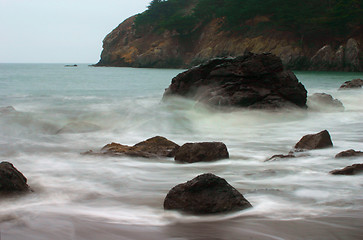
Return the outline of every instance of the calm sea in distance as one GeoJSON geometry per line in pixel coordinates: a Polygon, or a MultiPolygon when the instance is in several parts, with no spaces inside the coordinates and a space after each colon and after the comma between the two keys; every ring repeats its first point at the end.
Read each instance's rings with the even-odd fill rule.
{"type": "MultiPolygon", "coordinates": [[[[62,64],[0,64],[0,107],[13,106],[15,111],[0,111],[0,161],[9,161],[27,177],[29,186],[35,191],[22,197],[0,200],[0,231],[4,239],[44,239],[47,235],[55,239],[82,239],[82,232],[77,235],[75,219],[92,223],[115,224],[153,229],[149,239],[155,231],[163,238],[174,239],[233,239],[244,229],[242,225],[262,219],[268,223],[269,228],[260,222],[259,230],[251,225],[247,226],[257,239],[302,239],[309,230],[306,221],[316,221],[312,226],[321,225],[325,232],[318,238],[313,233],[311,239],[358,239],[363,233],[363,175],[347,176],[330,175],[329,171],[362,162],[362,158],[334,159],[335,154],[348,149],[363,150],[363,89],[338,91],[339,86],[344,82],[356,78],[363,78],[363,73],[309,72],[294,72],[310,94],[322,92],[328,93],[342,102],[346,110],[318,108],[314,110],[262,111],[239,110],[224,112],[212,110],[186,99],[174,99],[167,102],[161,102],[164,89],[168,87],[172,78],[184,70],[168,69],[146,69],[91,67],[82,64],[77,67],[66,67],[62,64]],[[163,210],[163,201],[168,191],[174,186],[207,172],[213,173],[225,179],[248,199],[254,207],[248,210],[229,214],[194,216],[163,210]],[[226,144],[230,155],[229,159],[208,163],[178,164],[171,158],[144,159],[125,156],[115,157],[88,156],[79,154],[89,150],[99,150],[110,142],[132,145],[154,136],[163,136],[181,145],[187,142],[221,141],[226,144]],[[271,155],[288,153],[302,136],[327,129],[335,147],[310,151],[303,157],[265,162],[271,155]],[[306,229],[291,235],[287,229],[286,236],[279,227],[294,222],[301,223],[306,229]],[[165,233],[165,228],[182,224],[186,230],[175,230],[165,233]],[[344,216],[344,221],[330,220],[331,216],[344,216]],[[217,227],[229,225],[228,233],[217,227]],[[280,222],[272,228],[269,223],[280,222]],[[331,229],[335,234],[329,235],[331,229]]],[[[118,239],[137,239],[136,230],[128,237],[118,239]]],[[[98,232],[93,227],[87,239],[93,239],[92,231],[98,232]]]]}

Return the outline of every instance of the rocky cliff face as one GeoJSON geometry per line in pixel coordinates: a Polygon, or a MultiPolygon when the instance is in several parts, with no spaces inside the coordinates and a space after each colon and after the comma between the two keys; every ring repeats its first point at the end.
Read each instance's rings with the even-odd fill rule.
{"type": "MultiPolygon", "coordinates": [[[[245,35],[238,33],[220,31],[221,19],[214,19],[189,36],[182,36],[175,32],[166,31],[162,34],[154,32],[152,28],[146,30],[141,33],[136,32],[134,25],[135,16],[133,16],[123,22],[109,34],[106,37],[103,42],[103,49],[100,60],[97,66],[144,67],[167,68],[187,68],[205,61],[211,58],[229,56],[233,57],[242,55],[246,52],[251,52],[258,53],[269,52],[281,58],[284,66],[291,69],[306,70],[327,70],[350,71],[363,71],[363,53],[361,44],[359,39],[350,38],[349,40],[342,41],[340,46],[335,50],[333,46],[337,45],[335,39],[333,45],[328,43],[324,46],[312,46],[308,47],[309,44],[299,44],[300,39],[296,39],[290,34],[285,32],[271,31],[265,34],[255,35],[245,35]]],[[[268,18],[264,19],[260,18],[251,20],[251,24],[257,21],[269,21],[268,18]]]]}

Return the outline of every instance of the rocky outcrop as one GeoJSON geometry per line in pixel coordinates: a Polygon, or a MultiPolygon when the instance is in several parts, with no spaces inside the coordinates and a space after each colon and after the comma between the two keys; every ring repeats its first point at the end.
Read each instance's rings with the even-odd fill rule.
{"type": "Polygon", "coordinates": [[[169,210],[178,210],[194,214],[210,214],[224,212],[244,210],[253,206],[234,188],[224,179],[209,173],[200,175],[193,179],[185,183],[180,184],[172,188],[168,193],[164,201],[164,209],[169,210]]]}
{"type": "Polygon", "coordinates": [[[214,106],[245,107],[256,109],[272,109],[288,107],[298,107],[305,108],[307,91],[292,72],[284,70],[280,59],[272,54],[255,54],[249,53],[243,56],[235,58],[229,58],[215,59],[196,67],[190,69],[174,77],[171,84],[164,94],[164,99],[170,96],[181,96],[194,99],[199,102],[214,106]]]}
{"type": "Polygon", "coordinates": [[[175,157],[175,161],[182,162],[190,163],[197,162],[208,162],[217,160],[221,159],[225,159],[229,158],[229,154],[227,148],[225,144],[221,142],[202,142],[198,143],[187,143],[181,146],[176,152],[175,157]]]}
{"type": "Polygon", "coordinates": [[[319,49],[315,54],[310,60],[310,66],[309,70],[315,70],[324,71],[328,70],[343,71],[363,71],[363,53],[360,49],[358,41],[352,38],[349,38],[345,45],[340,45],[337,50],[334,50],[331,45],[326,45],[319,49]]]}
{"type": "Polygon", "coordinates": [[[361,79],[352,79],[354,80],[344,82],[340,87],[339,90],[359,88],[362,88],[363,86],[363,80],[361,79]]]}
{"type": "Polygon", "coordinates": [[[330,94],[322,93],[315,93],[307,98],[307,104],[309,109],[316,111],[332,111],[336,110],[339,111],[343,111],[344,109],[342,102],[337,99],[334,99],[330,94]]]}
{"type": "Polygon", "coordinates": [[[316,149],[320,149],[330,147],[334,146],[333,145],[329,132],[328,133],[327,129],[316,134],[311,134],[303,136],[300,140],[295,146],[295,149],[308,150],[316,149]]]}
{"type": "Polygon", "coordinates": [[[363,152],[361,151],[356,151],[352,149],[348,149],[350,150],[343,151],[339,153],[335,156],[335,158],[339,158],[352,157],[363,157],[363,152]]]}
{"type": "Polygon", "coordinates": [[[353,165],[345,167],[346,168],[334,170],[330,172],[331,174],[336,175],[354,175],[359,173],[363,173],[363,164],[353,164],[353,165]]]}
{"type": "Polygon", "coordinates": [[[174,157],[176,151],[179,147],[179,145],[163,137],[157,136],[152,138],[151,138],[144,141],[136,144],[132,146],[123,145],[118,143],[114,143],[108,144],[102,148],[100,153],[95,152],[91,151],[84,153],[86,154],[95,155],[104,154],[114,156],[126,155],[130,156],[150,158],[153,157],[174,157]]]}
{"type": "MultiPolygon", "coordinates": [[[[95,66],[149,67],[162,68],[188,68],[216,57],[236,57],[246,52],[262,53],[269,52],[281,58],[283,65],[288,68],[302,70],[328,70],[351,71],[363,71],[363,54],[360,48],[359,38],[344,40],[345,41],[333,39],[329,42],[318,41],[313,43],[308,41],[302,44],[301,39],[288,32],[283,32],[270,29],[259,34],[248,34],[241,32],[226,31],[222,29],[223,19],[213,19],[206,23],[197,25],[190,36],[183,36],[175,31],[166,30],[162,33],[154,30],[152,25],[141,32],[136,30],[134,22],[136,16],[132,16],[123,22],[103,39],[103,49],[100,60],[95,66]]],[[[261,21],[267,23],[271,21],[268,16],[258,16],[245,23],[254,27],[261,21]]]]}
{"type": "Polygon", "coordinates": [[[0,165],[0,195],[6,195],[20,193],[25,193],[30,191],[30,189],[28,185],[27,184],[27,180],[22,173],[17,170],[11,163],[7,162],[1,162],[0,165]]]}

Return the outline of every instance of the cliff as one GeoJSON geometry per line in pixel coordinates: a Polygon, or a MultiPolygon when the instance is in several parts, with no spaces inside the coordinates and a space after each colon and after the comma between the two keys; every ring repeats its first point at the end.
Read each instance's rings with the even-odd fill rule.
{"type": "Polygon", "coordinates": [[[256,16],[244,22],[253,31],[236,31],[224,28],[225,18],[212,18],[207,21],[196,23],[188,33],[184,34],[171,28],[161,30],[157,28],[156,24],[150,24],[141,28],[135,26],[135,20],[139,16],[135,15],[127,19],[106,36],[103,42],[103,49],[100,60],[95,66],[141,67],[154,68],[186,68],[216,57],[232,56],[233,57],[242,55],[246,52],[252,52],[257,53],[270,52],[281,58],[285,67],[297,70],[323,70],[346,71],[363,71],[363,53],[362,48],[363,38],[360,32],[341,37],[311,37],[302,41],[302,37],[291,31],[283,31],[276,28],[266,28],[260,31],[252,29],[258,28],[259,24],[269,24],[272,20],[267,16],[256,16]]]}

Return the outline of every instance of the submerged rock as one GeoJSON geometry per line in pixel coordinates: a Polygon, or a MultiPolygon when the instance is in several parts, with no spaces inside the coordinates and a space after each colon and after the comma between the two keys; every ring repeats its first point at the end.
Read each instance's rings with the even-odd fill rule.
{"type": "Polygon", "coordinates": [[[28,185],[27,184],[27,180],[24,175],[15,168],[12,163],[6,162],[1,162],[0,165],[0,193],[1,195],[5,195],[17,193],[24,193],[30,191],[30,189],[28,185]]]}
{"type": "Polygon", "coordinates": [[[294,158],[296,157],[294,154],[290,153],[286,155],[282,154],[280,154],[274,155],[266,160],[265,161],[265,162],[269,161],[273,161],[279,159],[294,158]]]}
{"type": "Polygon", "coordinates": [[[307,92],[305,88],[291,71],[284,71],[281,59],[270,53],[258,54],[249,53],[243,56],[235,58],[229,58],[213,59],[206,63],[183,72],[174,77],[171,84],[165,92],[163,98],[165,99],[169,96],[181,96],[194,99],[194,100],[214,106],[245,107],[257,109],[274,109],[288,107],[298,107],[305,108],[307,92]]]}
{"type": "Polygon", "coordinates": [[[363,84],[363,80],[361,79],[352,79],[354,80],[344,82],[340,87],[339,90],[345,89],[358,88],[362,88],[363,84]]]}
{"type": "Polygon", "coordinates": [[[15,108],[11,106],[6,106],[8,107],[0,107],[0,114],[5,113],[3,114],[9,113],[16,112],[15,108]]]}
{"type": "Polygon", "coordinates": [[[244,210],[253,206],[234,188],[224,179],[210,173],[200,175],[193,179],[185,183],[180,184],[172,188],[168,193],[164,201],[164,209],[169,210],[179,210],[190,213],[197,214],[208,214],[244,210]]]}
{"type": "Polygon", "coordinates": [[[336,175],[354,175],[363,172],[363,164],[355,164],[346,167],[342,169],[337,169],[330,172],[331,174],[336,175]]]}
{"type": "Polygon", "coordinates": [[[311,134],[303,136],[300,140],[295,146],[295,149],[309,150],[316,149],[320,149],[330,147],[334,146],[333,145],[329,132],[328,133],[327,129],[316,134],[311,134]]]}
{"type": "Polygon", "coordinates": [[[313,110],[326,111],[336,110],[343,111],[344,109],[342,102],[337,99],[334,99],[330,94],[322,93],[316,93],[308,97],[307,102],[308,108],[313,110]]]}
{"type": "Polygon", "coordinates": [[[363,157],[363,152],[359,151],[356,151],[352,149],[348,149],[350,150],[343,151],[339,153],[334,157],[336,158],[351,157],[363,157]]]}
{"type": "Polygon", "coordinates": [[[98,131],[101,129],[100,127],[94,124],[87,122],[81,121],[79,122],[71,122],[67,124],[59,130],[55,133],[57,134],[64,133],[82,133],[98,131]]]}
{"type": "Polygon", "coordinates": [[[175,157],[175,161],[191,163],[196,162],[206,162],[229,158],[229,154],[227,148],[225,144],[221,142],[202,142],[198,143],[187,143],[181,146],[176,152],[175,157]]]}
{"type": "MultiPolygon", "coordinates": [[[[146,140],[142,142],[138,143],[133,146],[129,146],[115,143],[108,144],[102,148],[101,153],[111,155],[121,155],[125,154],[131,156],[150,158],[151,157],[174,157],[176,151],[179,147],[179,145],[163,137],[159,136],[154,137],[146,140]]],[[[93,154],[93,152],[90,153],[93,154]]]]}

